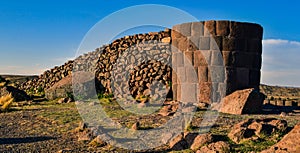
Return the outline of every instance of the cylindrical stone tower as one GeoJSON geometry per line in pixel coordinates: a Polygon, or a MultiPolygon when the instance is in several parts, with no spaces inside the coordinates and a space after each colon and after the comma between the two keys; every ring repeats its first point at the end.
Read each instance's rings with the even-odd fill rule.
{"type": "Polygon", "coordinates": [[[252,88],[259,90],[260,80],[260,74],[262,58],[262,42],[263,28],[258,24],[228,21],[202,21],[204,22],[183,23],[185,24],[175,25],[172,29],[172,42],[173,50],[178,50],[185,56],[179,56],[179,54],[172,51],[172,65],[173,69],[172,76],[172,80],[173,98],[176,100],[185,99],[188,95],[194,96],[193,93],[184,93],[187,91],[182,88],[183,84],[188,83],[194,79],[189,76],[189,68],[185,67],[188,60],[193,66],[198,78],[196,90],[198,93],[197,101],[206,103],[217,102],[223,97],[237,90],[252,88]]]}

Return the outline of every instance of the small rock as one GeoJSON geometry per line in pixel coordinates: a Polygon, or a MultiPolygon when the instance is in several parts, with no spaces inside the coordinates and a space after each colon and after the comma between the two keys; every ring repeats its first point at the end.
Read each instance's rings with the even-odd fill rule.
{"type": "Polygon", "coordinates": [[[221,141],[217,141],[219,142],[212,143],[206,146],[201,147],[196,153],[229,153],[230,151],[230,146],[227,142],[221,141]]]}
{"type": "Polygon", "coordinates": [[[95,147],[102,147],[108,144],[106,142],[102,140],[100,135],[97,136],[97,137],[92,140],[89,144],[90,146],[95,147]]]}
{"type": "Polygon", "coordinates": [[[87,130],[84,131],[79,133],[78,134],[78,141],[82,141],[86,142],[87,141],[91,141],[92,140],[92,136],[93,136],[91,131],[87,130]]]}
{"type": "Polygon", "coordinates": [[[286,117],[287,115],[287,113],[285,112],[281,112],[280,117],[286,117]]]}
{"type": "Polygon", "coordinates": [[[65,103],[69,100],[66,98],[61,98],[56,102],[59,104],[65,103]]]}
{"type": "Polygon", "coordinates": [[[170,43],[171,41],[171,37],[165,37],[167,38],[163,38],[162,41],[164,43],[170,43]]]}
{"type": "Polygon", "coordinates": [[[186,149],[187,147],[187,143],[184,139],[183,134],[180,134],[177,136],[169,142],[169,147],[173,150],[177,151],[186,149]]]}
{"type": "Polygon", "coordinates": [[[94,106],[98,104],[95,102],[91,102],[90,101],[89,106],[94,106]]]}
{"type": "Polygon", "coordinates": [[[197,135],[194,140],[192,144],[191,145],[190,149],[195,150],[199,149],[201,147],[206,144],[213,142],[213,138],[211,134],[199,134],[201,135],[197,135]]]}
{"type": "Polygon", "coordinates": [[[198,103],[197,107],[201,109],[207,108],[208,106],[208,104],[206,103],[199,102],[201,103],[198,103]]]}
{"type": "Polygon", "coordinates": [[[137,122],[133,124],[131,128],[133,130],[139,130],[140,123],[138,122],[137,122]]]}

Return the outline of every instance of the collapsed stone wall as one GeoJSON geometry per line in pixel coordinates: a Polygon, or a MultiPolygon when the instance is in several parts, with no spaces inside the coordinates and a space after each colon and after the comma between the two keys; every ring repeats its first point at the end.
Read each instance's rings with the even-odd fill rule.
{"type": "MultiPolygon", "coordinates": [[[[97,80],[96,86],[101,86],[100,91],[102,93],[112,93],[111,84],[111,78],[118,78],[118,75],[112,76],[114,66],[122,67],[123,65],[124,70],[129,70],[129,67],[124,68],[124,65],[130,61],[133,68],[130,72],[126,83],[129,84],[130,93],[135,97],[142,94],[154,80],[160,81],[165,85],[171,81],[171,68],[161,63],[170,63],[170,58],[169,45],[171,41],[170,36],[171,36],[170,29],[166,29],[165,31],[156,32],[152,32],[144,34],[137,34],[130,36],[126,36],[122,38],[114,40],[111,44],[102,46],[94,51],[85,54],[78,57],[74,60],[71,60],[60,66],[57,66],[50,70],[46,71],[37,78],[26,82],[18,86],[18,88],[33,93],[37,93],[49,89],[61,80],[72,74],[73,69],[79,70],[90,71],[94,73],[97,80]],[[158,60],[146,61],[144,55],[155,57],[158,60]],[[125,61],[117,62],[119,57],[125,57],[125,61]],[[141,50],[147,51],[147,54],[138,54],[141,50]],[[144,61],[144,63],[135,63],[135,61],[144,61]],[[138,64],[140,65],[133,65],[138,64]]],[[[124,87],[124,82],[119,86],[124,87]]]]}
{"type": "Polygon", "coordinates": [[[198,93],[197,101],[208,103],[220,101],[220,97],[223,97],[237,90],[252,88],[259,90],[260,78],[260,73],[262,57],[262,38],[263,30],[261,26],[257,24],[228,21],[207,21],[203,22],[199,22],[187,23],[176,25],[172,29],[172,45],[181,52],[172,56],[172,63],[177,71],[173,71],[172,76],[174,99],[182,99],[185,97],[193,96],[185,88],[185,83],[189,83],[189,88],[193,87],[198,93]],[[199,80],[191,84],[193,80],[190,75],[192,70],[187,67],[187,60],[193,65],[199,80]],[[186,56],[184,60],[180,53],[181,53],[186,56]]]}

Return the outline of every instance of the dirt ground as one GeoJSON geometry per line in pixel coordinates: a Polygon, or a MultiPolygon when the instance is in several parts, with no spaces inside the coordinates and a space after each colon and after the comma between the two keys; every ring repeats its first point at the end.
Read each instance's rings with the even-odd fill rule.
{"type": "MultiPolygon", "coordinates": [[[[124,150],[111,147],[112,148],[92,148],[87,145],[87,143],[79,142],[76,134],[74,134],[74,130],[81,121],[80,115],[78,114],[75,103],[60,104],[56,104],[56,102],[41,102],[37,103],[32,103],[28,105],[13,107],[10,112],[0,113],[0,152],[56,152],[64,150],[64,152],[132,152],[124,150]]],[[[289,127],[293,127],[296,123],[300,122],[300,115],[298,111],[295,111],[284,116],[277,114],[247,115],[234,115],[220,114],[216,123],[210,131],[210,133],[218,136],[222,140],[226,140],[226,135],[233,125],[247,118],[265,118],[269,117],[283,119],[287,120],[289,127]]],[[[114,116],[115,120],[119,121],[122,125],[129,126],[137,121],[138,118],[129,114],[119,113],[121,114],[116,113],[114,116]]],[[[267,148],[269,146],[241,145],[233,145],[233,152],[245,152],[253,150],[259,150],[267,148]]],[[[204,110],[198,110],[195,114],[190,127],[188,130],[193,131],[198,130],[204,110]]],[[[153,116],[141,120],[141,126],[148,127],[155,123],[154,127],[158,124],[164,124],[157,122],[153,122],[153,120],[166,120],[170,117],[161,117],[153,116]]],[[[118,106],[107,104],[103,106],[105,107],[118,112],[118,106]]],[[[161,152],[168,152],[171,150],[158,150],[161,152]]],[[[193,152],[190,150],[185,150],[181,152],[193,152]]],[[[154,149],[148,152],[157,152],[154,149]]]]}

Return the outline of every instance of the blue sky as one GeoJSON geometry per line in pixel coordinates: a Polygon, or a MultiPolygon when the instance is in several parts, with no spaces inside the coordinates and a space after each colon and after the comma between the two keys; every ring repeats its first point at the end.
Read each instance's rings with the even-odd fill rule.
{"type": "MultiPolygon", "coordinates": [[[[148,4],[161,4],[171,6],[183,10],[201,20],[217,20],[221,19],[241,21],[254,22],[261,24],[264,28],[264,51],[263,55],[264,61],[262,83],[277,85],[300,86],[300,72],[298,67],[300,63],[298,59],[300,50],[300,37],[299,22],[300,24],[298,9],[300,2],[296,1],[288,1],[284,2],[252,0],[250,1],[201,1],[189,0],[181,1],[173,0],[169,1],[161,0],[130,0],[126,1],[116,0],[109,1],[91,0],[76,0],[70,1],[46,0],[42,1],[34,0],[1,0],[0,5],[0,74],[37,74],[41,73],[45,70],[64,63],[68,59],[72,58],[76,55],[76,51],[85,35],[96,23],[113,12],[135,5],[148,4]]],[[[138,13],[135,18],[142,18],[138,13]]],[[[131,19],[124,17],[124,22],[131,19]]]]}

